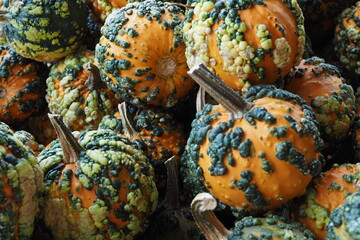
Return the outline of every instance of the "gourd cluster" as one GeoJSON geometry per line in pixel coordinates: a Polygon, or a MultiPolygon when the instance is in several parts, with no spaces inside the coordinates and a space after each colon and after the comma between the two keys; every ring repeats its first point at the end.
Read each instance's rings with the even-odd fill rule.
{"type": "Polygon", "coordinates": [[[355,0],[187,0],[161,1],[149,0],[11,0],[0,3],[0,239],[127,239],[149,240],[154,239],[294,239],[359,240],[360,170],[360,3],[355,0]]]}

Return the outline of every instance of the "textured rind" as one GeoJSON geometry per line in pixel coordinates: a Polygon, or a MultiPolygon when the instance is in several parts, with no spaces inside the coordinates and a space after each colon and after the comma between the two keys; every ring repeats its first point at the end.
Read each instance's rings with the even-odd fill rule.
{"type": "Polygon", "coordinates": [[[23,57],[18,54],[9,46],[0,46],[0,87],[1,91],[0,95],[0,105],[1,109],[0,114],[0,120],[13,126],[18,125],[31,116],[36,114],[44,110],[46,104],[44,96],[45,96],[45,87],[44,83],[48,73],[48,68],[43,64],[23,57]]]}
{"type": "Polygon", "coordinates": [[[206,104],[202,111],[198,112],[192,124],[192,129],[181,162],[181,173],[184,180],[184,187],[195,196],[201,192],[210,192],[218,199],[221,204],[229,206],[235,215],[241,216],[244,212],[254,210],[262,210],[277,207],[291,199],[305,193],[307,185],[312,177],[320,173],[324,160],[320,152],[323,148],[323,142],[320,136],[314,114],[300,97],[283,90],[276,89],[272,86],[254,86],[249,88],[248,94],[245,99],[251,99],[256,105],[246,112],[244,119],[226,120],[226,111],[217,105],[206,104]],[[276,113],[273,109],[274,105],[269,105],[272,101],[282,105],[289,104],[288,116],[271,115],[276,113]],[[271,107],[266,110],[255,106],[262,101],[271,107]],[[265,182],[272,190],[260,190],[265,182]],[[277,126],[278,121],[284,121],[289,125],[277,126]],[[303,111],[301,119],[296,115],[303,111]],[[213,192],[220,187],[222,192],[213,192]],[[256,129],[268,129],[261,132],[256,129]],[[291,176],[285,176],[287,171],[291,176]],[[289,115],[296,116],[296,120],[289,115]],[[236,202],[236,206],[231,204],[236,202]],[[205,167],[208,163],[209,168],[205,167]]]}
{"type": "Polygon", "coordinates": [[[281,240],[285,239],[298,240],[316,240],[315,236],[308,230],[303,226],[297,222],[291,221],[280,216],[268,214],[264,218],[254,217],[246,217],[240,220],[235,222],[235,226],[229,230],[231,231],[227,238],[228,240],[249,239],[262,239],[281,240]]]}
{"type": "Polygon", "coordinates": [[[290,71],[291,67],[298,64],[304,51],[305,43],[304,19],[301,10],[296,1],[266,1],[261,0],[237,1],[210,1],[200,0],[198,1],[188,1],[188,5],[195,7],[187,10],[186,21],[183,28],[187,62],[190,68],[200,63],[205,64],[210,70],[216,74],[228,85],[236,91],[246,90],[250,85],[261,84],[274,84],[282,85],[283,77],[290,71]]]}
{"type": "Polygon", "coordinates": [[[47,87],[46,99],[48,103],[49,111],[54,114],[60,114],[63,118],[64,123],[72,129],[72,130],[77,131],[88,129],[96,129],[102,118],[106,115],[112,114],[116,112],[118,104],[121,102],[120,96],[107,88],[105,84],[99,86],[93,89],[87,85],[87,80],[89,76],[89,72],[83,68],[83,65],[87,63],[94,63],[94,56],[92,51],[88,50],[82,50],[82,51],[72,54],[57,62],[51,67],[50,74],[46,81],[47,87]]]}
{"type": "Polygon", "coordinates": [[[39,1],[25,0],[12,2],[7,12],[8,23],[4,27],[4,31],[12,47],[23,57],[33,59],[42,62],[50,62],[58,60],[75,51],[81,44],[85,35],[88,11],[85,0],[43,0],[39,1]]]}
{"type": "Polygon", "coordinates": [[[185,49],[182,36],[182,27],[184,16],[182,9],[174,4],[168,3],[158,2],[148,1],[131,3],[122,8],[115,10],[107,19],[101,30],[102,36],[99,42],[96,46],[95,52],[96,60],[101,71],[102,77],[110,89],[119,93],[124,101],[143,108],[149,105],[159,106],[169,108],[175,106],[179,100],[184,98],[195,85],[195,83],[187,74],[188,69],[184,53],[185,49]]]}
{"type": "Polygon", "coordinates": [[[335,35],[334,40],[335,50],[340,60],[349,71],[356,74],[356,75],[360,75],[360,19],[360,1],[350,7],[343,10],[339,17],[337,19],[337,24],[335,30],[335,35]]]}
{"type": "Polygon", "coordinates": [[[330,216],[330,220],[326,228],[328,232],[326,240],[345,240],[343,239],[360,240],[360,225],[359,221],[360,217],[360,191],[357,192],[349,196],[344,204],[335,209],[330,216]]]}
{"type": "Polygon", "coordinates": [[[39,199],[43,189],[43,174],[32,151],[21,139],[16,137],[8,125],[0,122],[0,217],[0,225],[2,230],[0,232],[0,239],[31,239],[34,228],[35,217],[38,211],[39,199]]]}
{"type": "Polygon", "coordinates": [[[156,210],[158,193],[153,179],[154,175],[153,169],[141,151],[134,148],[130,141],[109,130],[103,129],[99,130],[90,130],[75,134],[79,140],[79,142],[86,150],[80,153],[78,162],[73,166],[63,163],[63,154],[59,141],[52,142],[49,148],[45,150],[39,155],[38,160],[42,169],[45,173],[45,187],[46,197],[44,201],[44,221],[51,231],[55,239],[132,239],[144,230],[148,224],[148,216],[156,210]]]}

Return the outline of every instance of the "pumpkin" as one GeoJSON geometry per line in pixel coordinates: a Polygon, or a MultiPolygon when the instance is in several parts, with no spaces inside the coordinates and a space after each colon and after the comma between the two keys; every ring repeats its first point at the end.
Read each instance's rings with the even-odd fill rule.
{"type": "Polygon", "coordinates": [[[92,130],[78,133],[76,139],[61,120],[59,115],[51,115],[50,118],[60,139],[51,143],[50,147],[41,152],[38,158],[39,163],[45,174],[45,193],[43,211],[45,224],[50,230],[54,239],[132,239],[137,235],[144,231],[148,223],[148,216],[156,210],[158,193],[154,181],[154,172],[145,155],[134,147],[129,140],[109,130],[92,130]]]}
{"type": "Polygon", "coordinates": [[[119,93],[124,101],[143,108],[151,105],[169,108],[175,106],[179,100],[184,98],[196,84],[187,75],[188,68],[186,63],[185,52],[185,47],[182,37],[182,27],[184,15],[180,7],[169,3],[159,2],[149,0],[142,2],[135,2],[113,12],[107,19],[101,30],[102,36],[95,50],[95,54],[102,78],[113,91],[119,93]]]}
{"type": "Polygon", "coordinates": [[[4,27],[4,31],[10,45],[14,48],[17,53],[26,58],[33,59],[40,62],[52,62],[60,59],[74,52],[80,46],[84,39],[85,34],[88,11],[85,0],[71,1],[73,0],[43,0],[39,1],[27,0],[16,0],[11,2],[11,5],[7,7],[6,11],[2,11],[0,18],[5,19],[6,23],[4,27]]]}
{"type": "Polygon", "coordinates": [[[45,96],[45,80],[49,71],[46,66],[38,62],[24,58],[18,54],[9,46],[0,46],[0,104],[1,108],[0,115],[0,120],[12,126],[18,126],[28,118],[33,115],[40,113],[44,109],[46,104],[44,96],[45,96]]]}
{"type": "Polygon", "coordinates": [[[38,143],[34,136],[30,133],[24,130],[19,130],[15,132],[14,131],[14,136],[21,140],[21,141],[33,151],[34,156],[38,156],[43,149],[44,151],[44,146],[40,143],[38,143]]]}
{"type": "Polygon", "coordinates": [[[218,101],[218,105],[205,104],[203,110],[197,113],[196,119],[192,123],[192,127],[182,159],[182,173],[185,187],[194,195],[203,192],[209,192],[222,204],[229,207],[235,216],[240,216],[253,210],[260,211],[277,208],[294,198],[303,195],[313,176],[319,174],[324,163],[321,153],[323,143],[318,130],[314,114],[300,97],[284,90],[278,89],[272,86],[254,86],[250,88],[245,96],[245,101],[235,92],[229,88],[202,64],[191,69],[190,74],[204,89],[218,101]]]}
{"type": "Polygon", "coordinates": [[[124,102],[119,105],[119,111],[112,116],[108,115],[103,118],[99,125],[99,129],[109,129],[117,133],[124,134],[135,143],[138,147],[144,151],[155,171],[155,181],[161,197],[165,191],[166,185],[167,172],[164,163],[168,159],[173,156],[178,163],[186,143],[185,133],[183,127],[172,115],[159,108],[147,109],[140,109],[124,102]]]}
{"type": "Polygon", "coordinates": [[[357,162],[359,162],[360,158],[360,112],[359,97],[357,96],[356,112],[354,122],[352,126],[351,125],[350,136],[350,143],[352,147],[352,151],[353,159],[357,162]]]}
{"type": "Polygon", "coordinates": [[[183,28],[186,47],[186,53],[187,63],[190,68],[200,63],[205,65],[229,86],[236,91],[245,91],[250,85],[259,84],[275,84],[282,85],[283,78],[293,66],[298,64],[304,51],[305,43],[304,19],[300,8],[296,1],[280,0],[222,1],[195,0],[187,3],[195,8],[188,10],[185,23],[183,28]]]}
{"type": "Polygon", "coordinates": [[[102,25],[105,21],[107,17],[114,9],[124,7],[126,4],[131,3],[137,1],[135,0],[128,0],[130,1],[124,0],[88,0],[88,5],[89,3],[92,12],[98,24],[102,25]]]}
{"type": "Polygon", "coordinates": [[[360,24],[358,20],[360,13],[360,2],[357,3],[343,10],[340,15],[337,19],[335,31],[334,43],[335,47],[335,52],[340,60],[344,65],[346,69],[357,76],[360,75],[360,64],[358,63],[360,59],[360,45],[359,38],[360,24]]]}
{"type": "Polygon", "coordinates": [[[46,81],[47,85],[47,90],[46,99],[48,103],[49,111],[54,114],[60,114],[63,118],[64,123],[72,130],[77,131],[87,129],[96,129],[103,116],[115,113],[117,106],[121,101],[119,96],[110,90],[106,88],[106,84],[101,80],[97,67],[93,64],[94,60],[93,52],[89,50],[84,50],[68,56],[54,64],[51,68],[49,76],[46,81]]]}
{"type": "Polygon", "coordinates": [[[0,121],[0,217],[0,224],[1,228],[0,235],[0,239],[31,239],[34,228],[34,224],[35,218],[38,212],[39,199],[43,189],[43,174],[33,152],[21,139],[16,136],[9,126],[0,121]]]}
{"type": "Polygon", "coordinates": [[[334,210],[336,208],[345,202],[347,197],[359,189],[358,182],[360,179],[360,164],[345,164],[341,165],[336,165],[324,172],[314,179],[308,188],[305,197],[301,199],[295,207],[294,214],[295,219],[301,223],[316,235],[317,239],[322,240],[326,238],[327,231],[326,230],[326,226],[329,221],[330,215],[334,210]]]}
{"type": "Polygon", "coordinates": [[[329,240],[346,240],[344,239],[359,240],[360,238],[360,225],[359,221],[360,215],[360,191],[358,190],[357,192],[349,196],[344,204],[341,205],[333,211],[330,217],[330,220],[326,228],[328,232],[326,239],[329,240]]]}
{"type": "Polygon", "coordinates": [[[320,125],[321,137],[329,143],[338,143],[345,139],[353,122],[355,114],[355,97],[352,85],[346,84],[336,66],[326,63],[325,60],[318,57],[312,57],[307,59],[303,59],[299,65],[292,68],[287,77],[288,84],[285,89],[291,92],[297,94],[305,100],[308,105],[312,108],[316,115],[316,118],[320,125]]]}
{"type": "Polygon", "coordinates": [[[196,222],[208,240],[224,240],[255,239],[269,239],[273,240],[296,239],[316,240],[313,234],[299,223],[291,221],[280,216],[269,214],[264,217],[245,217],[235,222],[233,227],[229,230],[219,221],[213,212],[217,205],[216,200],[210,193],[199,193],[193,200],[191,204],[191,208],[196,222]]]}

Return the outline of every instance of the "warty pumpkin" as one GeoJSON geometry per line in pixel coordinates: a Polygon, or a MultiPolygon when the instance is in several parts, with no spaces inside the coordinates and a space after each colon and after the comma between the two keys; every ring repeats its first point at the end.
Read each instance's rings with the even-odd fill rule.
{"type": "Polygon", "coordinates": [[[0,235],[0,239],[31,239],[34,228],[34,224],[35,218],[38,212],[38,207],[43,188],[43,174],[33,152],[21,139],[16,136],[9,126],[0,121],[0,217],[0,224],[1,228],[0,235]]]}
{"type": "Polygon", "coordinates": [[[9,42],[16,52],[26,58],[33,59],[40,62],[52,62],[60,59],[74,52],[83,42],[86,30],[86,26],[88,11],[85,0],[42,0],[38,1],[28,0],[15,0],[4,10],[0,12],[0,19],[7,22],[4,26],[4,31],[9,42]]]}
{"type": "Polygon", "coordinates": [[[308,229],[314,233],[319,240],[324,240],[327,234],[326,227],[329,221],[330,216],[334,209],[345,203],[347,197],[358,190],[360,187],[358,184],[360,179],[360,164],[344,164],[342,165],[336,165],[327,171],[322,173],[312,181],[307,190],[305,197],[298,201],[293,212],[295,219],[304,225],[308,229]]]}
{"type": "Polygon", "coordinates": [[[51,68],[49,76],[46,81],[47,85],[47,90],[46,99],[48,103],[49,111],[54,114],[60,114],[63,118],[64,123],[72,130],[76,131],[88,129],[96,129],[103,116],[115,113],[117,109],[117,105],[121,102],[119,95],[108,89],[105,84],[100,78],[99,70],[94,63],[94,56],[92,51],[88,50],[83,50],[73,55],[68,56],[54,64],[51,68]]]}
{"type": "Polygon", "coordinates": [[[12,126],[20,125],[25,120],[31,116],[39,113],[44,110],[46,104],[44,96],[45,96],[45,80],[48,73],[48,69],[44,64],[28,59],[24,58],[18,54],[9,46],[0,46],[0,105],[1,109],[0,114],[0,120],[12,126]]]}
{"type": "Polygon", "coordinates": [[[14,136],[21,140],[24,144],[24,145],[29,147],[32,150],[35,157],[39,155],[42,150],[44,150],[45,146],[38,142],[37,141],[34,136],[30,133],[24,130],[19,130],[15,132],[14,131],[14,136]]]}
{"type": "Polygon", "coordinates": [[[244,102],[240,95],[230,89],[212,74],[204,65],[190,69],[190,75],[218,101],[218,105],[206,104],[202,111],[198,112],[192,124],[192,129],[181,161],[182,165],[181,171],[185,187],[194,195],[201,192],[210,192],[221,204],[229,207],[235,216],[241,216],[245,213],[253,211],[262,211],[279,207],[291,199],[303,195],[313,176],[319,174],[323,165],[323,158],[320,152],[324,146],[317,125],[314,114],[300,97],[284,90],[278,89],[272,86],[254,86],[249,89],[244,102]]]}
{"type": "Polygon", "coordinates": [[[131,3],[122,8],[115,11],[109,16],[101,30],[102,36],[95,50],[95,54],[102,77],[105,81],[110,89],[120,94],[122,99],[127,102],[143,108],[149,105],[158,106],[169,108],[175,106],[179,100],[184,98],[195,85],[187,74],[188,69],[185,56],[185,48],[181,31],[184,17],[182,9],[175,5],[165,2],[160,2],[148,0],[147,1],[131,3]]]}
{"type": "Polygon", "coordinates": [[[299,65],[292,68],[286,78],[287,82],[285,89],[302,97],[315,113],[316,114],[316,118],[320,125],[320,129],[321,137],[326,141],[330,143],[339,143],[346,137],[354,120],[355,114],[356,100],[352,86],[346,83],[344,78],[342,78],[338,68],[334,65],[326,63],[324,59],[317,57],[312,57],[307,59],[303,59],[299,65]]]}
{"type": "Polygon", "coordinates": [[[187,11],[186,16],[186,22],[183,28],[187,62],[190,68],[200,63],[205,65],[232,89],[239,91],[244,90],[251,85],[275,83],[281,86],[284,77],[294,65],[298,64],[304,51],[305,41],[304,19],[300,8],[296,1],[289,0],[278,0],[222,1],[194,0],[187,3],[194,8],[187,11]]]}
{"type": "Polygon", "coordinates": [[[53,141],[49,147],[38,156],[38,161],[45,174],[45,191],[43,211],[45,225],[50,229],[54,239],[132,239],[144,231],[148,223],[148,217],[157,208],[158,194],[154,180],[154,172],[145,155],[134,147],[129,140],[109,130],[90,130],[78,133],[76,139],[61,120],[59,115],[50,115],[50,119],[53,123],[60,140],[53,141]]]}

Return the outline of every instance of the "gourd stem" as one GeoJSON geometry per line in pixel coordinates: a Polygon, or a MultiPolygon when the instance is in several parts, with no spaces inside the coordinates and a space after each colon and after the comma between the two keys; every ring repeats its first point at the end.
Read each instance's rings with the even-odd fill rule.
{"type": "Polygon", "coordinates": [[[193,200],[191,204],[191,210],[194,217],[196,223],[205,236],[207,240],[226,240],[230,232],[218,219],[213,212],[217,205],[215,198],[211,194],[207,193],[199,193],[193,200]]]}
{"type": "Polygon", "coordinates": [[[237,92],[233,90],[223,82],[214,74],[209,70],[205,66],[204,64],[200,64],[195,66],[188,71],[188,74],[202,87],[218,102],[222,105],[236,118],[242,118],[244,112],[251,108],[251,104],[243,100],[237,92]]]}
{"type": "Polygon", "coordinates": [[[4,22],[8,21],[8,19],[7,15],[8,11],[3,9],[1,10],[0,11],[0,22],[4,22]]]}
{"type": "Polygon", "coordinates": [[[48,116],[56,132],[59,139],[63,154],[64,163],[67,164],[71,163],[75,163],[78,161],[80,153],[85,150],[78,142],[71,132],[66,126],[61,119],[61,116],[56,114],[50,114],[49,112],[48,116]]]}
{"type": "Polygon", "coordinates": [[[197,93],[196,102],[196,111],[198,112],[202,110],[206,102],[205,99],[206,93],[204,88],[200,87],[197,93]]]}
{"type": "Polygon", "coordinates": [[[122,103],[118,105],[118,109],[120,114],[123,127],[124,135],[130,139],[135,137],[139,134],[134,127],[132,122],[130,119],[127,109],[126,102],[122,102],[122,103]]]}
{"type": "Polygon", "coordinates": [[[105,88],[105,83],[102,81],[100,76],[100,72],[97,66],[94,64],[90,62],[86,62],[88,63],[83,64],[83,68],[86,70],[90,71],[88,78],[85,83],[85,86],[91,91],[101,89],[101,88],[105,88]]]}
{"type": "Polygon", "coordinates": [[[178,176],[177,160],[176,159],[174,155],[173,157],[172,157],[165,161],[165,165],[167,170],[167,183],[165,197],[164,202],[168,210],[169,209],[179,209],[180,207],[179,197],[178,176]]]}

